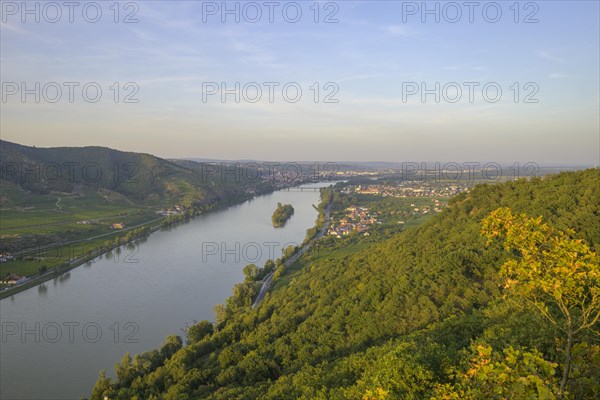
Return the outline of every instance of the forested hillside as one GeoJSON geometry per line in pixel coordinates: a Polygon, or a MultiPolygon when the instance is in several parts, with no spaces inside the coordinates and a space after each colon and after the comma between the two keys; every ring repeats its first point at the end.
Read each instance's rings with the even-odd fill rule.
{"type": "Polygon", "coordinates": [[[25,146],[5,141],[0,141],[0,158],[2,165],[2,175],[0,181],[4,190],[0,200],[3,205],[14,205],[27,204],[27,192],[33,195],[46,195],[52,192],[83,195],[87,189],[108,191],[124,196],[136,201],[149,201],[160,204],[200,201],[227,193],[234,197],[236,188],[245,182],[234,177],[217,174],[202,174],[201,168],[188,168],[148,154],[125,152],[98,146],[41,148],[25,146]]]}
{"type": "Polygon", "coordinates": [[[505,399],[600,398],[600,356],[597,318],[600,300],[597,250],[600,243],[600,170],[593,169],[495,185],[481,185],[451,200],[448,208],[424,224],[364,250],[344,256],[332,251],[309,263],[286,284],[276,285],[255,310],[230,304],[226,310],[221,307],[215,324],[204,321],[190,328],[185,346],[179,337],[169,337],[161,349],[130,358],[127,354],[116,368],[117,380],[109,380],[102,374],[92,394],[93,399],[240,399],[505,399]]]}

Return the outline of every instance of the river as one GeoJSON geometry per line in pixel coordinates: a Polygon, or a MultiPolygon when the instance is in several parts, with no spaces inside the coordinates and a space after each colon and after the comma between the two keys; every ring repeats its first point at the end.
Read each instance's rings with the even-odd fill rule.
{"type": "MultiPolygon", "coordinates": [[[[267,259],[280,256],[283,246],[302,243],[307,229],[314,225],[318,212],[311,206],[319,203],[319,192],[282,190],[255,198],[237,206],[202,216],[172,228],[156,232],[132,248],[123,248],[119,254],[113,253],[74,269],[59,277],[0,301],[1,340],[0,363],[0,399],[76,399],[89,396],[100,370],[105,370],[109,376],[114,376],[114,366],[126,352],[134,354],[158,348],[169,334],[183,335],[185,326],[199,320],[214,320],[213,306],[226,300],[236,283],[243,281],[242,268],[250,262],[262,266],[267,259]],[[283,228],[273,228],[270,217],[279,202],[292,204],[296,212],[283,228]]],[[[327,181],[301,186],[307,188],[328,186],[327,181]]]]}

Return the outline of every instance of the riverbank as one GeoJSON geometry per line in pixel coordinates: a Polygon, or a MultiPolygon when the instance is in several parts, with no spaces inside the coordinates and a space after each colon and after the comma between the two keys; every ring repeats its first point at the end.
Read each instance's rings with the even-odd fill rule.
{"type": "MultiPolygon", "coordinates": [[[[69,242],[53,246],[48,246],[45,250],[56,248],[59,254],[62,254],[63,247],[92,241],[106,236],[115,235],[118,241],[112,245],[106,243],[100,244],[89,251],[64,263],[51,268],[45,272],[32,275],[25,277],[25,281],[19,284],[4,288],[0,292],[0,300],[14,295],[18,293],[55,278],[71,270],[101,257],[107,253],[147,236],[161,229],[171,228],[183,223],[187,222],[194,218],[208,213],[217,212],[232,206],[243,203],[253,198],[255,195],[249,195],[240,198],[237,202],[230,202],[224,199],[220,203],[213,203],[200,207],[193,208],[188,210],[188,214],[182,214],[175,216],[165,216],[131,227],[122,230],[101,235],[69,242]],[[134,235],[131,239],[122,241],[123,237],[118,235],[124,232],[130,231],[136,229],[140,229],[144,230],[140,234],[134,235]],[[147,229],[144,227],[160,220],[158,224],[147,229]]],[[[271,193],[275,190],[272,190],[257,194],[260,195],[271,193]]],[[[30,251],[40,251],[44,249],[35,249],[30,251]]]]}
{"type": "MultiPolygon", "coordinates": [[[[324,208],[318,207],[319,213],[314,227],[308,229],[306,237],[301,246],[287,260],[283,260],[283,266],[287,268],[310,249],[314,243],[322,237],[325,233],[330,224],[330,213],[334,198],[333,193],[334,188],[331,188],[331,195],[324,208]]],[[[273,280],[274,276],[277,271],[273,271],[263,278],[261,287],[258,294],[251,307],[251,308],[255,308],[264,297],[268,291],[273,280]]],[[[321,204],[325,204],[325,198],[324,200],[321,204]]]]}
{"type": "MultiPolygon", "coordinates": [[[[98,248],[89,256],[82,255],[64,264],[52,268],[41,274],[37,274],[26,277],[25,281],[19,284],[5,288],[0,293],[0,300],[9,297],[55,278],[73,269],[90,262],[122,246],[126,246],[132,242],[159,230],[163,227],[159,224],[148,229],[143,236],[137,236],[116,246],[108,248],[98,248]]],[[[162,219],[160,218],[135,227],[133,228],[139,228],[162,219]]],[[[76,243],[84,242],[95,238],[83,239],[76,243]]]]}
{"type": "MultiPolygon", "coordinates": [[[[230,202],[224,199],[222,200],[221,204],[213,203],[205,208],[194,209],[190,214],[177,216],[180,218],[161,217],[136,226],[119,231],[119,233],[130,230],[143,228],[147,225],[159,221],[158,225],[152,226],[139,235],[131,238],[130,240],[119,242],[113,246],[104,246],[100,245],[96,247],[88,254],[84,254],[72,259],[67,262],[49,269],[43,273],[31,275],[26,277],[25,281],[19,284],[5,288],[0,291],[0,300],[10,297],[16,294],[53,279],[71,270],[87,263],[92,262],[107,253],[147,236],[161,229],[170,229],[194,219],[199,216],[208,214],[218,212],[237,205],[242,204],[256,197],[270,194],[279,190],[285,190],[286,188],[281,189],[273,189],[239,198],[239,201],[230,202]]],[[[94,237],[66,243],[56,247],[58,248],[83,242],[87,242],[100,237],[94,237]]],[[[305,182],[294,186],[300,186],[306,184],[305,182]]],[[[106,236],[111,234],[101,235],[106,236]]]]}
{"type": "MultiPolygon", "coordinates": [[[[124,249],[119,256],[103,257],[89,265],[85,264],[43,284],[2,301],[2,323],[16,324],[20,330],[2,345],[1,363],[12,367],[2,370],[1,398],[80,398],[89,394],[98,377],[98,371],[105,370],[109,376],[114,377],[114,365],[128,352],[133,355],[160,348],[169,335],[185,335],[183,329],[201,320],[215,320],[214,305],[223,303],[236,285],[244,280],[243,268],[249,263],[263,265],[269,259],[282,256],[281,250],[290,244],[301,243],[306,236],[307,228],[314,226],[317,215],[315,207],[320,202],[318,190],[289,190],[278,190],[217,212],[206,213],[174,228],[156,231],[134,249],[124,249]],[[294,205],[296,212],[283,229],[274,229],[270,223],[271,214],[278,202],[294,205]],[[40,343],[33,343],[34,335],[28,333],[26,342],[21,341],[21,328],[31,330],[39,326],[40,343]],[[56,344],[53,336],[44,336],[44,332],[54,333],[55,322],[62,328],[62,337],[56,344]],[[84,326],[94,340],[98,324],[103,331],[97,343],[91,343],[89,335],[83,336],[84,326]],[[74,341],[69,340],[69,325],[76,322],[74,341]],[[134,262],[124,262],[124,256],[132,256],[134,262]]],[[[331,183],[318,182],[302,186],[308,188],[325,186],[331,183]]]]}

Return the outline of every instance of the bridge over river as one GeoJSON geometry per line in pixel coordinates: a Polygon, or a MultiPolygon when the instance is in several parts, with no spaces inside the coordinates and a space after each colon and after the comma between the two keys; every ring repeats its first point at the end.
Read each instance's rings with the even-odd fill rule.
{"type": "Polygon", "coordinates": [[[288,191],[307,192],[319,192],[320,188],[316,187],[289,187],[291,188],[281,189],[284,191],[288,191]]]}

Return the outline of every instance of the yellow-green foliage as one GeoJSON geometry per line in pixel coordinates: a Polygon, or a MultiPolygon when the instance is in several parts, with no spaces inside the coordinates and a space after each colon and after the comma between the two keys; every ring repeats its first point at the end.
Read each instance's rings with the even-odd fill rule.
{"type": "MultiPolygon", "coordinates": [[[[564,254],[578,268],[590,268],[586,248],[594,252],[600,242],[600,170],[585,171],[495,185],[481,185],[451,200],[447,209],[420,226],[353,253],[330,251],[297,271],[293,277],[269,293],[258,307],[219,307],[214,333],[177,351],[171,358],[147,369],[133,369],[133,384],[118,379],[114,381],[99,380],[94,399],[106,395],[110,398],[277,399],[308,399],[337,400],[372,398],[399,399],[424,399],[458,390],[478,398],[549,398],[559,395],[558,383],[563,377],[564,357],[559,330],[530,307],[519,307],[504,299],[502,265],[509,259],[521,260],[518,250],[508,251],[498,244],[487,246],[485,237],[481,235],[481,222],[498,208],[509,207],[514,215],[542,216],[556,240],[574,240],[578,255],[564,254]],[[470,352],[472,343],[484,345],[481,356],[470,352]],[[500,384],[505,392],[498,394],[492,390],[500,384]],[[575,230],[563,236],[556,232],[575,230]],[[468,380],[463,375],[473,370],[468,380]]],[[[594,383],[600,381],[598,338],[591,329],[582,332],[572,351],[572,376],[566,389],[575,398],[594,399],[600,394],[594,383]]],[[[572,299],[584,299],[590,288],[586,287],[572,299]]]]}

